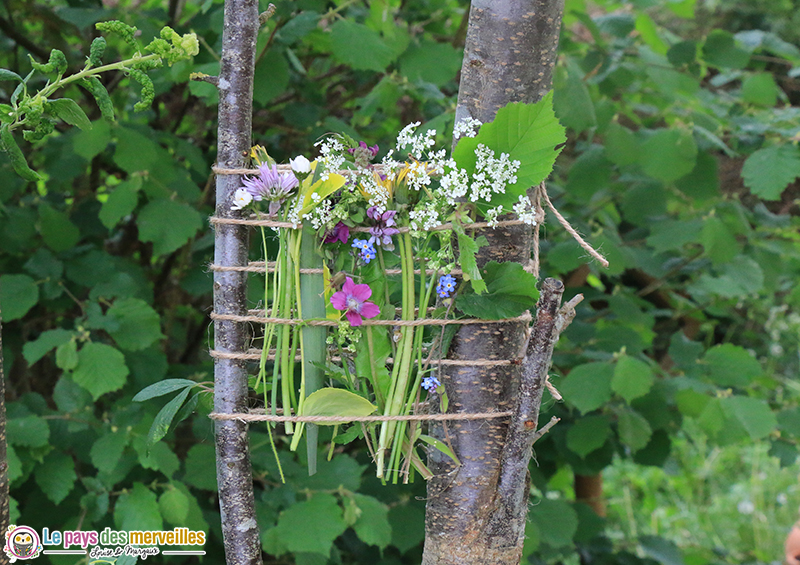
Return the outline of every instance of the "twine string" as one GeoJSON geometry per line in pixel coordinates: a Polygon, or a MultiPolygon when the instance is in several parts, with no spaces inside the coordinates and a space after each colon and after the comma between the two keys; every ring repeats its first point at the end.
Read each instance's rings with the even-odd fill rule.
{"type": "Polygon", "coordinates": [[[509,411],[501,412],[468,413],[446,414],[420,414],[389,416],[380,415],[366,416],[287,416],[255,413],[238,413],[230,414],[213,412],[208,417],[215,420],[235,420],[243,422],[280,422],[331,423],[364,422],[413,421],[430,421],[477,420],[507,418],[512,416],[513,412],[509,411]]]}

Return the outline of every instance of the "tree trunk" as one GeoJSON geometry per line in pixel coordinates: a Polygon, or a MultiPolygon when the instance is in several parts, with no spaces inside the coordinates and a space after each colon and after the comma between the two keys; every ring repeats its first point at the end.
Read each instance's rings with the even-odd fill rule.
{"type": "MultiPolygon", "coordinates": [[[[429,481],[423,565],[456,564],[460,565],[520,563],[528,503],[528,468],[543,386],[558,330],[553,326],[564,285],[549,278],[542,286],[538,315],[523,365],[454,367],[444,370],[441,378],[446,388],[451,412],[478,412],[515,410],[511,423],[499,420],[453,422],[446,425],[430,425],[431,435],[450,441],[461,461],[460,468],[437,450],[429,450],[429,466],[436,476],[429,481]]],[[[536,102],[550,89],[557,48],[563,0],[481,0],[472,2],[455,122],[470,116],[485,123],[492,121],[498,109],[510,102],[536,102]]],[[[516,359],[525,348],[526,328],[521,324],[462,326],[451,345],[449,357],[462,360],[516,359]]],[[[531,255],[531,232],[527,225],[484,231],[490,245],[480,250],[479,266],[491,260],[527,263],[531,255]]]]}
{"type": "Polygon", "coordinates": [[[7,445],[6,422],[5,397],[5,377],[3,359],[2,332],[2,313],[0,310],[0,533],[4,534],[8,529],[10,522],[9,489],[7,445]]]}
{"type": "MultiPolygon", "coordinates": [[[[221,69],[218,81],[219,97],[218,155],[216,164],[222,168],[241,168],[250,149],[253,83],[256,43],[259,26],[258,0],[225,0],[221,69]]],[[[248,424],[233,420],[217,420],[215,424],[216,433],[217,479],[227,565],[260,565],[262,561],[258,527],[255,515],[252,473],[249,451],[248,424]]],[[[248,383],[244,360],[215,359],[215,385],[214,408],[217,413],[247,412],[248,383]]],[[[216,272],[214,276],[214,311],[219,314],[246,315],[246,272],[216,272]]],[[[222,266],[242,266],[248,263],[248,234],[245,226],[217,224],[215,236],[215,264],[222,266]]],[[[244,323],[216,320],[215,325],[215,349],[224,352],[242,352],[248,332],[244,323]]],[[[224,218],[238,216],[239,212],[231,210],[234,192],[241,184],[240,177],[231,175],[218,175],[216,182],[216,216],[224,218]]]]}

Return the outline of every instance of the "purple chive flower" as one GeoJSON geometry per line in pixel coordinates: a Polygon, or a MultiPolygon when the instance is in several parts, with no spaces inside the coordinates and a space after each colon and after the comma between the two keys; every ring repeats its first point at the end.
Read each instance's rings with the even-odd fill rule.
{"type": "Polygon", "coordinates": [[[433,376],[429,376],[424,378],[421,383],[421,387],[428,391],[430,393],[434,392],[441,384],[437,378],[433,376]]]}
{"type": "Polygon", "coordinates": [[[345,224],[343,222],[339,221],[334,227],[325,234],[324,239],[324,243],[333,243],[337,241],[341,241],[341,242],[346,244],[349,237],[349,227],[345,224]]]}
{"type": "Polygon", "coordinates": [[[447,298],[451,296],[455,289],[457,283],[455,278],[449,274],[441,276],[436,288],[438,295],[443,298],[447,298]]]}
{"type": "Polygon", "coordinates": [[[395,228],[396,224],[395,220],[396,210],[389,210],[380,214],[376,206],[372,206],[367,211],[367,216],[378,224],[370,229],[370,235],[369,242],[374,245],[377,244],[387,251],[392,251],[394,247],[392,240],[392,236],[398,234],[399,230],[395,228]]]}
{"type": "Polygon", "coordinates": [[[345,315],[352,326],[361,326],[364,318],[370,319],[378,316],[380,312],[379,306],[367,300],[371,297],[372,291],[368,284],[355,284],[352,278],[346,277],[342,290],[337,292],[332,295],[330,301],[335,309],[345,311],[345,315]]]}
{"type": "Polygon", "coordinates": [[[255,201],[266,200],[270,202],[269,209],[269,215],[274,216],[278,211],[282,204],[291,193],[300,183],[293,173],[278,173],[276,165],[269,166],[267,163],[262,163],[259,167],[259,175],[254,177],[241,179],[244,187],[252,196],[255,201]]]}
{"type": "Polygon", "coordinates": [[[376,251],[373,245],[369,240],[355,239],[352,246],[358,249],[360,258],[367,264],[376,257],[376,251]]]}

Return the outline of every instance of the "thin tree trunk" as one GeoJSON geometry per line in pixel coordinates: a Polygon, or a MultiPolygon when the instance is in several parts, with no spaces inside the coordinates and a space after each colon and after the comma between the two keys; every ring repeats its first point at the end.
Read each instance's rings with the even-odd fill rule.
{"type": "MultiPolygon", "coordinates": [[[[5,398],[5,378],[3,358],[2,331],[2,312],[0,312],[0,534],[4,535],[8,530],[10,523],[9,488],[7,446],[6,421],[5,398]]],[[[1,556],[0,558],[0,563],[4,562],[1,556]]]]}
{"type": "MultiPolygon", "coordinates": [[[[429,450],[429,466],[436,476],[429,481],[423,565],[520,563],[528,501],[527,467],[535,435],[542,389],[558,329],[554,323],[564,285],[551,279],[544,282],[533,334],[527,348],[524,372],[522,366],[486,367],[453,367],[443,371],[442,379],[448,393],[450,412],[515,411],[511,424],[499,420],[457,422],[431,426],[431,435],[450,441],[463,464],[459,467],[438,451],[429,450]]],[[[510,102],[536,102],[550,89],[557,48],[563,0],[477,0],[472,3],[455,121],[470,117],[485,123],[492,121],[498,109],[510,102]]],[[[525,349],[527,330],[522,324],[463,326],[452,341],[449,357],[466,360],[518,358],[525,349]]],[[[531,233],[527,225],[483,232],[490,244],[479,251],[480,266],[491,260],[527,263],[531,255],[531,233]]]]}
{"type": "MultiPolygon", "coordinates": [[[[253,83],[256,43],[259,26],[258,0],[225,0],[222,56],[219,80],[218,166],[224,168],[238,168],[243,166],[250,149],[253,83]]],[[[260,565],[262,561],[258,526],[256,521],[247,423],[231,420],[216,420],[217,480],[227,565],[260,565]]],[[[215,359],[215,411],[219,413],[247,412],[248,387],[246,369],[243,360],[215,359]]],[[[214,276],[214,312],[221,314],[245,315],[246,311],[246,273],[215,271],[214,276]]],[[[217,224],[215,236],[215,264],[222,266],[240,266],[248,264],[248,231],[244,226],[217,224]]],[[[215,325],[215,349],[224,352],[241,352],[246,341],[247,329],[244,323],[216,320],[215,325]]],[[[231,207],[234,192],[241,184],[239,176],[219,175],[216,181],[216,216],[224,218],[239,216],[231,207]]]]}

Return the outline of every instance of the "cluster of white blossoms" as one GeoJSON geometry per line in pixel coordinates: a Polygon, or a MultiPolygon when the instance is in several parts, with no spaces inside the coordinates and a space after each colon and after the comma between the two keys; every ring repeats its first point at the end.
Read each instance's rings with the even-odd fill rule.
{"type": "Polygon", "coordinates": [[[413,232],[429,231],[440,225],[439,214],[435,202],[425,202],[417,206],[417,208],[409,213],[410,227],[413,232]]]}
{"type": "Polygon", "coordinates": [[[408,165],[407,177],[406,175],[408,187],[413,190],[420,190],[431,183],[431,178],[428,172],[428,167],[425,162],[415,161],[408,165]]]}
{"type": "Polygon", "coordinates": [[[320,178],[324,181],[328,180],[330,173],[340,170],[346,159],[343,154],[345,149],[341,142],[334,136],[329,136],[314,145],[320,147],[320,162],[324,170],[323,171],[320,178]]]}
{"type": "Polygon", "coordinates": [[[513,207],[514,212],[523,223],[530,225],[536,225],[536,212],[528,197],[520,194],[519,200],[513,207]]]}
{"type": "Polygon", "coordinates": [[[333,227],[334,223],[334,217],[332,211],[332,204],[329,199],[325,199],[320,204],[318,194],[312,194],[312,199],[319,204],[309,213],[303,215],[303,219],[309,221],[314,229],[318,230],[322,228],[329,229],[333,227]],[[316,199],[313,197],[317,195],[316,199]]]}
{"type": "Polygon", "coordinates": [[[454,131],[454,139],[458,139],[465,136],[471,138],[477,136],[477,131],[483,123],[471,117],[467,117],[455,124],[454,131]]]}
{"type": "Polygon", "coordinates": [[[489,227],[495,228],[498,224],[498,218],[504,211],[504,207],[501,205],[494,208],[489,209],[485,214],[485,218],[489,227]]]}
{"type": "Polygon", "coordinates": [[[500,158],[495,158],[495,152],[482,144],[478,144],[475,152],[477,159],[475,172],[472,176],[472,181],[469,188],[469,199],[473,202],[480,200],[491,202],[493,194],[504,194],[506,186],[515,184],[517,180],[516,174],[521,164],[518,160],[511,161],[509,155],[501,152],[500,158]]]}
{"type": "Polygon", "coordinates": [[[368,207],[374,206],[380,214],[385,212],[390,198],[390,194],[387,188],[380,184],[372,173],[359,175],[359,183],[363,191],[369,196],[368,201],[368,207]]]}
{"type": "Polygon", "coordinates": [[[397,136],[397,149],[400,150],[409,146],[411,147],[410,153],[415,159],[422,160],[424,155],[428,148],[432,147],[435,143],[436,130],[430,129],[423,134],[417,135],[414,134],[416,129],[420,124],[420,122],[415,122],[404,127],[397,136]]]}

